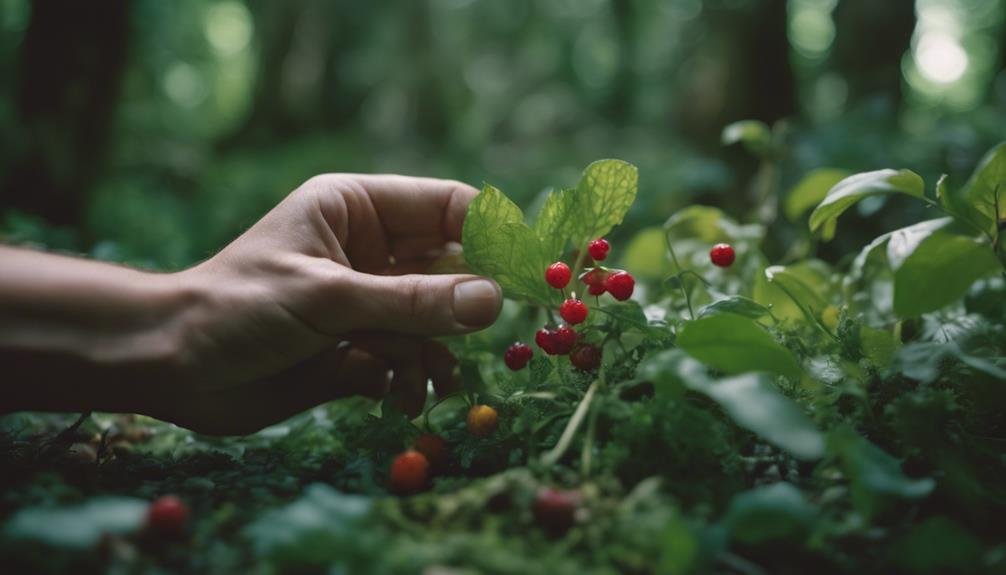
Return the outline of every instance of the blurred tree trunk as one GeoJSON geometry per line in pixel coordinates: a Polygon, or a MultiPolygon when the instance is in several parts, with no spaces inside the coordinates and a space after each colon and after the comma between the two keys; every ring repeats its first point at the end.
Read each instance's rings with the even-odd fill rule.
{"type": "Polygon", "coordinates": [[[683,103],[678,120],[685,134],[711,151],[719,153],[721,129],[727,124],[742,119],[759,119],[769,124],[796,113],[796,86],[790,62],[787,28],[787,0],[758,0],[742,8],[719,2],[710,2],[705,7],[706,26],[709,30],[708,37],[685,65],[679,76],[684,83],[678,97],[683,103]]]}
{"type": "Polygon", "coordinates": [[[20,54],[15,106],[20,124],[16,136],[20,145],[9,162],[3,181],[1,205],[37,214],[54,224],[73,225],[80,221],[87,193],[102,169],[126,56],[131,2],[124,0],[88,2],[50,0],[35,2],[20,54]]]}
{"type": "Polygon", "coordinates": [[[268,0],[248,0],[248,7],[252,15],[258,42],[258,58],[251,106],[248,116],[238,129],[223,138],[219,144],[223,150],[266,142],[274,138],[289,125],[283,99],[284,66],[293,44],[299,18],[306,4],[305,0],[288,0],[284,2],[276,2],[268,0]]]}
{"type": "Polygon", "coordinates": [[[636,22],[637,12],[634,0],[614,0],[612,6],[615,24],[618,33],[620,65],[606,105],[608,118],[618,123],[623,123],[628,120],[633,110],[632,99],[635,92],[634,80],[635,76],[634,66],[636,61],[635,49],[636,45],[636,22]]]}
{"type": "Polygon", "coordinates": [[[885,96],[895,108],[900,103],[902,92],[902,59],[909,47],[916,23],[915,10],[915,0],[840,0],[834,12],[836,31],[832,62],[848,84],[848,101],[853,105],[873,96],[885,96]]]}

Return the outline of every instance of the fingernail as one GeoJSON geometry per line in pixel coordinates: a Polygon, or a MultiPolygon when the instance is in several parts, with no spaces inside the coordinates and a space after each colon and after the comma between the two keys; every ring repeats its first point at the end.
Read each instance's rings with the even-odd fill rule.
{"type": "Polygon", "coordinates": [[[483,279],[476,279],[462,282],[455,285],[454,290],[453,308],[455,320],[459,323],[468,326],[484,326],[492,323],[498,315],[501,302],[501,296],[500,289],[494,281],[483,279]]]}

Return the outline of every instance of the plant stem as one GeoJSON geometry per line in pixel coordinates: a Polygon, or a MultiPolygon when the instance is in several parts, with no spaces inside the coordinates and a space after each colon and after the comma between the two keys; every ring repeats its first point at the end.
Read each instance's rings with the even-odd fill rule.
{"type": "Polygon", "coordinates": [[[597,378],[590,386],[581,400],[554,448],[544,455],[541,460],[544,465],[552,465],[561,459],[570,445],[579,425],[581,424],[588,411],[591,402],[596,392],[600,382],[600,378],[597,378]]]}
{"type": "Polygon", "coordinates": [[[581,455],[581,471],[584,478],[590,477],[592,459],[592,453],[596,432],[596,428],[599,412],[597,408],[590,410],[590,417],[581,455]]]}
{"type": "Polygon", "coordinates": [[[669,234],[665,230],[665,242],[673,262],[679,273],[679,278],[680,280],[679,287],[686,301],[691,320],[695,320],[695,315],[691,304],[689,292],[685,288],[683,279],[680,278],[680,274],[685,271],[678,261],[670,239],[669,234]]]}

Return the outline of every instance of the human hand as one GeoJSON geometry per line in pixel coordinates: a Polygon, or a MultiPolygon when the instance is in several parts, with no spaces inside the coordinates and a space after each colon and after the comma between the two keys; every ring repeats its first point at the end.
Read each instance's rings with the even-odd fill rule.
{"type": "Polygon", "coordinates": [[[334,398],[357,394],[378,398],[388,393],[397,407],[412,417],[422,412],[429,378],[439,396],[455,390],[454,359],[444,346],[429,337],[468,333],[492,324],[501,307],[501,291],[494,281],[471,275],[422,275],[451,242],[459,242],[466,208],[478,191],[460,182],[403,176],[330,174],[311,178],[219,254],[194,268],[167,276],[189,301],[176,324],[181,342],[177,379],[153,393],[143,412],[205,433],[234,434],[252,431],[334,398]]]}

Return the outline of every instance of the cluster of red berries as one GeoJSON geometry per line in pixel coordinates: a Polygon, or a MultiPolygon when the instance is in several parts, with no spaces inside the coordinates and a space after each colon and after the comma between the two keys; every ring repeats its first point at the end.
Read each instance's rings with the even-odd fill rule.
{"type": "MultiPolygon", "coordinates": [[[[392,489],[399,494],[406,495],[421,492],[429,486],[432,473],[443,469],[447,462],[448,452],[447,443],[441,436],[431,433],[424,433],[415,440],[413,447],[399,454],[393,459],[390,469],[389,476],[392,489]]],[[[498,422],[498,415],[495,409],[488,405],[476,404],[469,409],[466,421],[469,432],[476,437],[485,438],[495,432],[498,422]]]]}
{"type": "MultiPolygon", "coordinates": [[[[583,371],[597,370],[601,362],[601,350],[595,345],[578,341],[580,336],[572,326],[583,323],[588,318],[588,306],[573,293],[573,297],[566,298],[559,307],[559,315],[566,323],[553,328],[545,326],[535,334],[535,342],[547,355],[569,355],[573,366],[583,371]]],[[[589,242],[587,250],[595,265],[586,269],[578,278],[586,285],[589,294],[599,297],[607,292],[620,301],[626,300],[633,294],[635,279],[627,271],[610,269],[595,264],[606,259],[611,244],[602,237],[589,242]]],[[[519,341],[510,346],[504,356],[505,363],[512,370],[516,371],[524,368],[533,356],[531,347],[519,341]]],[[[545,280],[551,287],[564,291],[572,279],[572,271],[565,262],[554,262],[545,271],[545,280]]]]}

